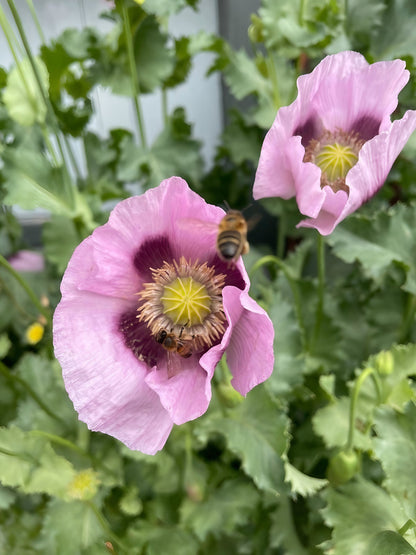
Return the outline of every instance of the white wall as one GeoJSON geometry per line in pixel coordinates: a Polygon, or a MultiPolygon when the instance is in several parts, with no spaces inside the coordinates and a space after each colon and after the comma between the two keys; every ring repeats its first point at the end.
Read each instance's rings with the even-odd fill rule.
{"type": "MultiPolygon", "coordinates": [[[[211,59],[209,54],[201,53],[194,60],[194,65],[187,82],[168,92],[168,107],[170,111],[177,106],[185,106],[189,121],[194,124],[194,135],[203,142],[203,155],[209,167],[213,156],[216,143],[222,127],[222,105],[219,75],[210,76],[207,80],[205,74],[211,59]]],[[[100,12],[104,11],[108,3],[104,0],[34,0],[35,8],[47,40],[57,36],[66,28],[73,27],[95,26],[104,32],[111,28],[111,23],[99,17],[100,12]]],[[[89,128],[104,137],[108,135],[108,130],[115,127],[123,127],[135,132],[135,116],[131,100],[116,96],[102,87],[98,87],[92,97],[95,113],[89,128]]],[[[175,36],[188,35],[202,30],[218,33],[218,23],[217,2],[213,0],[201,0],[198,13],[188,8],[170,19],[170,30],[175,36]]],[[[162,121],[160,93],[142,95],[142,104],[144,121],[148,142],[151,143],[163,127],[162,121]]],[[[14,0],[23,22],[33,50],[37,52],[40,44],[40,40],[25,0],[14,0]]],[[[0,28],[0,65],[8,69],[14,63],[5,38],[0,28]]],[[[8,16],[10,15],[6,0],[0,0],[0,4],[8,16]]],[[[82,157],[76,145],[74,146],[83,165],[82,157]]],[[[11,14],[8,21],[12,22],[11,14]]]]}

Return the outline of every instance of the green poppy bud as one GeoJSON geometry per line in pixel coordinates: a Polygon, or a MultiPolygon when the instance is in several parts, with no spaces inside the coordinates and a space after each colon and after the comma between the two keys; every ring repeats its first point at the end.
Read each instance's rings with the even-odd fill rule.
{"type": "Polygon", "coordinates": [[[354,451],[350,450],[351,451],[340,451],[330,459],[327,471],[327,476],[330,482],[334,485],[338,485],[348,482],[359,470],[360,464],[358,455],[354,451]]]}

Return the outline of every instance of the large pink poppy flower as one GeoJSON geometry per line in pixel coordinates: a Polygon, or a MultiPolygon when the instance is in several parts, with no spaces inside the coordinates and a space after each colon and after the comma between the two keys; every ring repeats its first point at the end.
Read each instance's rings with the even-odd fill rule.
{"type": "Polygon", "coordinates": [[[217,225],[225,213],[219,208],[208,204],[180,178],[172,177],[144,194],[120,202],[111,213],[108,223],[98,228],[77,247],[69,263],[61,284],[62,298],[54,314],[54,344],[56,356],[61,364],[66,388],[80,417],[91,429],[112,435],[132,448],[152,455],[162,448],[173,426],[197,418],[207,410],[211,397],[211,380],[216,366],[225,351],[231,374],[233,387],[243,395],[270,376],[273,368],[273,326],[265,311],[248,296],[249,281],[241,259],[232,265],[222,262],[216,253],[215,236],[202,225],[191,229],[189,222],[197,220],[217,225]]]}
{"type": "Polygon", "coordinates": [[[326,57],[310,74],[301,76],[297,81],[298,97],[290,106],[280,108],[273,124],[266,136],[262,148],[253,190],[253,198],[276,197],[287,199],[295,196],[300,212],[308,217],[297,225],[316,228],[322,235],[330,234],[339,222],[358,208],[378,191],[383,184],[395,160],[416,127],[416,111],[407,111],[402,119],[391,122],[390,116],[397,106],[399,93],[410,77],[402,60],[379,62],[369,65],[363,56],[357,52],[348,51],[326,57]]]}

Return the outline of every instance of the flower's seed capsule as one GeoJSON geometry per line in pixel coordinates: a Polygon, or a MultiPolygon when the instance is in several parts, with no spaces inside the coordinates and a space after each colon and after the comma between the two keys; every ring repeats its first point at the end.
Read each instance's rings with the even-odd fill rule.
{"type": "Polygon", "coordinates": [[[184,358],[188,358],[191,354],[205,351],[221,338],[225,330],[225,317],[222,304],[222,291],[225,281],[225,275],[217,274],[214,267],[210,267],[206,264],[193,263],[182,257],[179,262],[169,263],[165,262],[161,268],[152,270],[153,281],[144,284],[142,290],[139,294],[140,301],[137,318],[146,324],[155,339],[167,352],[171,352],[184,358]]]}
{"type": "Polygon", "coordinates": [[[321,135],[319,139],[312,139],[309,143],[305,151],[304,162],[311,162],[316,164],[322,171],[321,180],[321,188],[329,185],[335,192],[342,190],[349,192],[345,179],[349,171],[358,161],[358,154],[365,141],[359,139],[358,135],[354,132],[348,133],[339,130],[334,133],[326,131],[321,135]]]}

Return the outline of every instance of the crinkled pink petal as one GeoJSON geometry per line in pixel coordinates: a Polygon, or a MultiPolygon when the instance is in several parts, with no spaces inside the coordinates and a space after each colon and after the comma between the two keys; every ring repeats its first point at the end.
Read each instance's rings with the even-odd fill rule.
{"type": "Polygon", "coordinates": [[[327,235],[332,232],[340,215],[346,206],[348,200],[348,196],[346,192],[342,190],[335,192],[328,186],[322,188],[325,193],[325,201],[319,214],[315,219],[310,219],[302,220],[296,227],[304,227],[315,228],[319,231],[321,235],[327,235]]]}
{"type": "Polygon", "coordinates": [[[416,111],[408,110],[401,120],[396,120],[390,125],[390,129],[381,133],[365,144],[360,151],[358,163],[347,173],[346,182],[350,190],[348,202],[334,225],[353,212],[376,193],[380,189],[387,177],[395,160],[416,128],[416,111]]]}
{"type": "Polygon", "coordinates": [[[255,386],[269,378],[273,370],[274,362],[273,344],[274,334],[273,324],[263,309],[248,295],[247,291],[240,291],[233,288],[224,288],[224,294],[228,303],[232,303],[236,306],[241,305],[243,309],[240,316],[237,320],[233,320],[234,313],[230,313],[232,333],[226,353],[228,366],[233,376],[231,383],[234,388],[244,396],[255,386]]]}
{"type": "MultiPolygon", "coordinates": [[[[75,276],[82,272],[82,279],[77,279],[77,288],[106,295],[123,297],[134,294],[141,289],[141,281],[134,264],[134,256],[143,242],[152,237],[165,236],[169,238],[174,249],[176,244],[182,245],[180,252],[174,253],[195,260],[201,257],[201,236],[203,232],[195,233],[192,227],[184,228],[176,224],[179,219],[194,218],[198,217],[201,221],[218,223],[225,213],[219,208],[205,203],[200,196],[190,190],[185,181],[178,177],[173,177],[162,182],[160,186],[150,190],[140,197],[132,197],[117,204],[110,215],[108,223],[96,229],[91,236],[87,238],[89,255],[89,265],[86,269],[86,261],[80,263],[77,269],[73,268],[70,273],[75,276]]],[[[204,246],[204,256],[208,256],[215,251],[215,237],[204,246]]],[[[63,290],[66,286],[67,275],[64,277],[63,290]]],[[[77,249],[84,251],[83,242],[77,249]]]]}
{"type": "Polygon", "coordinates": [[[307,77],[319,79],[319,87],[311,101],[322,122],[324,128],[332,132],[341,129],[346,131],[353,130],[360,120],[371,119],[375,122],[374,135],[378,130],[381,122],[390,116],[397,106],[399,93],[406,84],[409,78],[409,73],[405,68],[405,62],[398,60],[361,65],[358,69],[353,66],[353,71],[349,66],[350,54],[357,54],[349,52],[345,52],[328,57],[335,59],[336,64],[324,63],[328,61],[327,57],[318,67],[322,65],[319,77],[315,77],[313,72],[307,77]],[[339,66],[341,61],[344,67],[339,66]],[[349,68],[348,74],[344,71],[349,68]]]}
{"type": "Polygon", "coordinates": [[[125,345],[122,337],[117,331],[119,315],[130,306],[119,299],[88,293],[83,293],[76,298],[61,301],[54,314],[54,342],[55,354],[62,367],[65,386],[81,420],[85,422],[91,430],[96,430],[112,435],[133,449],[152,454],[162,448],[171,430],[173,423],[168,414],[162,406],[158,397],[145,383],[146,365],[137,359],[125,345]]]}
{"type": "MultiPolygon", "coordinates": [[[[301,211],[306,215],[316,217],[325,198],[320,186],[321,170],[313,164],[303,162],[305,150],[302,144],[300,136],[287,137],[283,132],[284,128],[279,117],[268,132],[264,141],[253,188],[253,195],[254,199],[277,196],[286,199],[296,196],[298,202],[302,206],[301,211]]],[[[279,111],[285,113],[283,108],[279,111]]]]}
{"type": "Polygon", "coordinates": [[[149,373],[146,378],[147,385],[159,396],[161,404],[167,412],[174,423],[179,425],[196,418],[205,413],[211,399],[211,394],[210,381],[214,371],[214,367],[211,368],[210,377],[208,377],[207,372],[199,366],[197,354],[189,358],[177,357],[175,364],[180,364],[182,368],[176,375],[168,378],[168,369],[166,363],[160,364],[149,373]]]}

